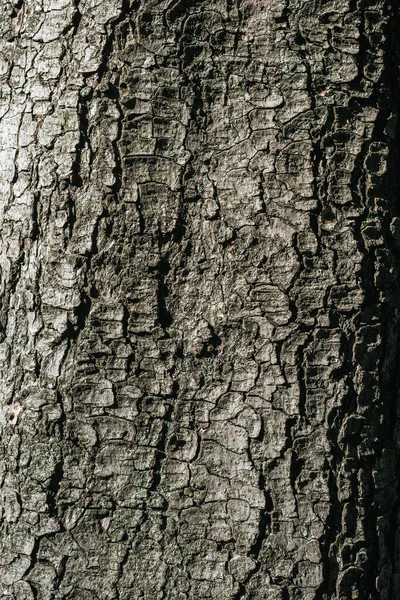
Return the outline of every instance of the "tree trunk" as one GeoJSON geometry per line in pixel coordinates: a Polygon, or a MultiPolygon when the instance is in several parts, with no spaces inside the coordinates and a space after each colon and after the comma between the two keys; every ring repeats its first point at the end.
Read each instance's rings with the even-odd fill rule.
{"type": "Polygon", "coordinates": [[[1,513],[0,598],[19,600],[262,600],[399,599],[399,446],[398,407],[400,275],[399,136],[397,129],[399,24],[395,0],[196,0],[3,0],[0,64],[1,195],[0,266],[1,513]]]}

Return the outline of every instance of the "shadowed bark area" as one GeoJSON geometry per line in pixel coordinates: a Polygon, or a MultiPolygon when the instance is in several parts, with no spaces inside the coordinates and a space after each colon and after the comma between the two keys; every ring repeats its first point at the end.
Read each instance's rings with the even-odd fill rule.
{"type": "Polygon", "coordinates": [[[196,0],[4,0],[0,25],[0,427],[0,598],[24,600],[400,600],[399,495],[400,211],[398,106],[399,102],[399,16],[395,0],[196,0]]]}

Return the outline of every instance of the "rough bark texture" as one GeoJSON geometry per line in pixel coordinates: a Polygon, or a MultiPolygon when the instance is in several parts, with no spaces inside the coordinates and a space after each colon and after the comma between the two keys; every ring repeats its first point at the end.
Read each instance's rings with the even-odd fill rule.
{"type": "Polygon", "coordinates": [[[398,428],[396,417],[399,363],[400,245],[397,110],[399,100],[396,3],[383,0],[141,0],[3,0],[0,27],[0,165],[0,268],[1,514],[0,597],[18,600],[257,600],[400,599],[398,428]]]}

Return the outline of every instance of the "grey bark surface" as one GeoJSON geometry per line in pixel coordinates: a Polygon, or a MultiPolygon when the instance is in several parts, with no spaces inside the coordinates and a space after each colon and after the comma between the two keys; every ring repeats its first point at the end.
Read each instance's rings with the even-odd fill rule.
{"type": "Polygon", "coordinates": [[[0,27],[0,271],[0,455],[0,597],[15,600],[261,600],[400,599],[398,425],[400,212],[397,116],[399,55],[396,4],[381,0],[171,0],[3,0],[0,27]]]}

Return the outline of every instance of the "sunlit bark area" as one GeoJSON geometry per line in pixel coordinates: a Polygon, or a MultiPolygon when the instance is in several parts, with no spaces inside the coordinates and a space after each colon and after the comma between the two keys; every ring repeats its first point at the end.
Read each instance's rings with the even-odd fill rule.
{"type": "Polygon", "coordinates": [[[2,0],[0,42],[0,599],[31,600],[399,600],[399,431],[398,427],[400,211],[397,112],[399,101],[399,22],[395,0],[2,0]]]}

